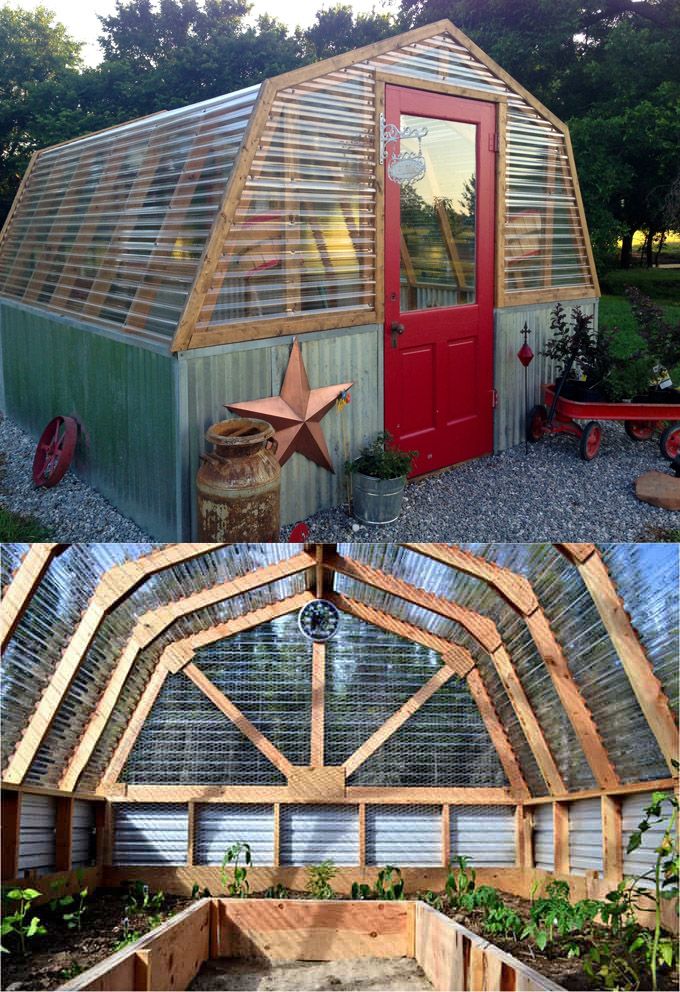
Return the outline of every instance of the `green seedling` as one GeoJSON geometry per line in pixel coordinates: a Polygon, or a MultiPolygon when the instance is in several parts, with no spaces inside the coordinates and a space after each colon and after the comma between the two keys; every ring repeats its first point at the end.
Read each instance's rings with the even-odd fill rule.
{"type": "Polygon", "coordinates": [[[329,859],[316,866],[312,865],[307,868],[308,879],[305,887],[307,892],[314,898],[319,899],[331,899],[335,898],[335,892],[329,882],[334,878],[337,873],[337,869],[333,861],[329,859]]]}
{"type": "Polygon", "coordinates": [[[449,905],[454,909],[468,909],[473,908],[472,894],[475,888],[476,872],[470,865],[470,859],[464,856],[456,856],[455,862],[458,867],[454,869],[453,862],[449,867],[449,873],[445,884],[445,888],[449,905]]]}
{"type": "Polygon", "coordinates": [[[194,883],[192,887],[191,894],[191,899],[193,900],[211,896],[210,890],[205,886],[202,891],[198,883],[194,883]]]}
{"type": "MultiPolygon", "coordinates": [[[[47,932],[37,916],[28,917],[33,901],[42,894],[33,888],[19,889],[10,889],[4,897],[17,905],[13,913],[4,915],[0,929],[0,934],[3,938],[12,934],[17,935],[22,955],[26,954],[27,947],[26,942],[35,936],[43,935],[47,932]]],[[[2,945],[2,951],[7,953],[8,949],[2,945]]]]}
{"type": "MultiPolygon", "coordinates": [[[[88,888],[86,887],[79,891],[77,898],[78,900],[74,909],[70,912],[63,915],[63,918],[69,929],[75,929],[80,932],[82,928],[82,918],[85,913],[87,908],[86,901],[88,894],[88,888]]],[[[71,899],[71,905],[76,901],[70,897],[66,897],[71,899]]],[[[64,901],[60,900],[61,904],[64,905],[64,901]]]]}
{"type": "Polygon", "coordinates": [[[379,871],[374,888],[375,896],[379,899],[394,901],[404,900],[404,882],[402,876],[401,870],[395,866],[387,865],[379,871]]]}
{"type": "Polygon", "coordinates": [[[438,911],[442,911],[443,907],[443,900],[441,896],[436,894],[431,890],[429,890],[424,893],[418,893],[417,898],[438,911]]]}
{"type": "Polygon", "coordinates": [[[355,882],[352,884],[351,895],[352,900],[370,900],[374,892],[368,884],[355,882]]]}
{"type": "Polygon", "coordinates": [[[271,886],[264,891],[265,898],[274,899],[288,899],[290,894],[286,886],[281,883],[277,883],[276,885],[271,886]]]}
{"type": "Polygon", "coordinates": [[[248,843],[239,841],[231,845],[225,854],[222,862],[221,873],[222,884],[226,887],[229,895],[236,898],[247,898],[249,891],[249,884],[247,880],[247,868],[252,865],[251,847],[248,843]],[[233,877],[230,882],[226,866],[233,864],[233,877]],[[244,863],[241,865],[241,857],[244,863]]]}

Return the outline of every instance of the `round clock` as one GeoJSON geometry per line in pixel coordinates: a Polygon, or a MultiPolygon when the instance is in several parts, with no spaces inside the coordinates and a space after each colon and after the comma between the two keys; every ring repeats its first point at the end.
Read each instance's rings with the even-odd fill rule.
{"type": "Polygon", "coordinates": [[[323,599],[316,599],[303,606],[298,615],[298,624],[302,633],[311,640],[315,642],[325,642],[332,638],[337,631],[339,622],[339,612],[333,603],[323,599]]]}

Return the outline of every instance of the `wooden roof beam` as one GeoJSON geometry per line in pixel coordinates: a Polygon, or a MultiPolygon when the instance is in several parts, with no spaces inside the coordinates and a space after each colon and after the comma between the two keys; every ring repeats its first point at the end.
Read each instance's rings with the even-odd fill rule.
{"type": "Polygon", "coordinates": [[[523,799],[530,798],[530,792],[513,748],[497,713],[478,669],[474,668],[466,675],[468,686],[490,737],[493,743],[506,776],[514,793],[523,799]]]}
{"type": "Polygon", "coordinates": [[[222,546],[218,544],[175,544],[156,550],[141,558],[115,566],[103,574],[72,638],[57,665],[13,753],[3,774],[5,781],[17,783],[22,782],[51,725],[53,718],[61,705],[87,651],[90,647],[106,615],[151,575],[222,546]]]}
{"type": "Polygon", "coordinates": [[[546,666],[597,783],[601,788],[611,788],[621,783],[601,738],[593,717],[570,671],[565,655],[554,634],[529,581],[511,570],[454,546],[431,544],[406,544],[408,549],[431,558],[481,580],[492,587],[526,623],[538,652],[546,666]]]}
{"type": "Polygon", "coordinates": [[[64,550],[65,545],[54,543],[31,544],[2,598],[0,605],[0,651],[4,651],[45,572],[56,555],[64,550]]]}
{"type": "Polygon", "coordinates": [[[650,729],[654,735],[670,771],[675,774],[678,770],[671,762],[678,759],[678,729],[671,705],[660,681],[657,677],[606,565],[598,549],[591,545],[585,547],[593,549],[586,555],[580,554],[583,546],[562,544],[557,547],[576,567],[597,609],[603,624],[607,631],[650,729]]]}
{"type": "Polygon", "coordinates": [[[204,608],[257,589],[315,566],[315,558],[306,552],[301,552],[288,559],[258,568],[251,572],[220,583],[184,598],[147,612],[138,619],[130,637],[111,674],[108,682],[65,768],[59,783],[60,788],[69,790],[73,789],[92,754],[114,709],[125,681],[139,654],[177,619],[204,608]]]}

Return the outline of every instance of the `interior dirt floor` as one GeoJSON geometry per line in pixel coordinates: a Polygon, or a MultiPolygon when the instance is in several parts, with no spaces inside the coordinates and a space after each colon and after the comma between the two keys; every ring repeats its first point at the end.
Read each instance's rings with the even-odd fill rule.
{"type": "Polygon", "coordinates": [[[303,992],[319,992],[347,990],[428,990],[433,988],[415,959],[403,957],[394,959],[374,958],[325,962],[265,962],[223,958],[207,962],[188,988],[192,990],[262,990],[269,992],[286,992],[296,990],[303,992]]]}

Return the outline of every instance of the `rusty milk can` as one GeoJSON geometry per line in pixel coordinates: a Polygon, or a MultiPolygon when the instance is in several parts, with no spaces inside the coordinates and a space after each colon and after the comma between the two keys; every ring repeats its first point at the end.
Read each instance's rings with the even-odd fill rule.
{"type": "Polygon", "coordinates": [[[214,446],[214,452],[201,456],[202,462],[197,474],[198,537],[203,540],[251,541],[278,542],[280,527],[280,467],[275,455],[277,443],[273,436],[274,428],[266,421],[240,418],[222,421],[212,425],[206,432],[206,440],[214,446]]]}

